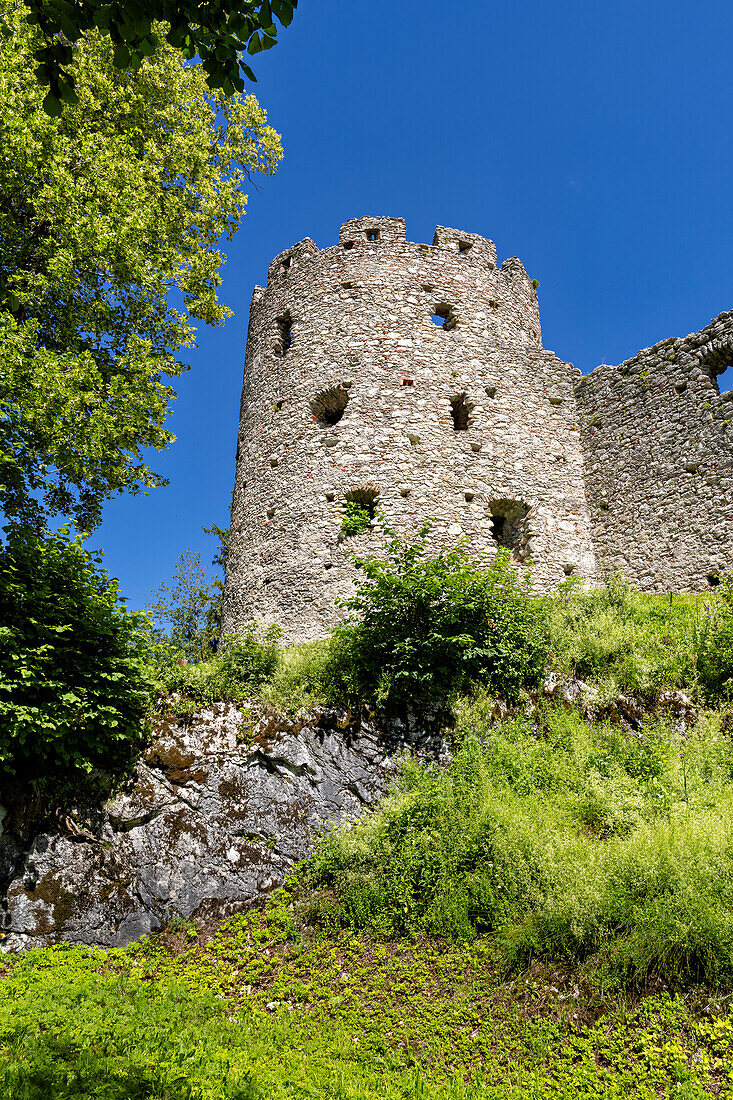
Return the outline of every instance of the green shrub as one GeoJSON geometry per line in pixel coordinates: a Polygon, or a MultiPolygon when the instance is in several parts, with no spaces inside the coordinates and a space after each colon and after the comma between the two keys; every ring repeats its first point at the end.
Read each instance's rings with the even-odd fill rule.
{"type": "MultiPolygon", "coordinates": [[[[159,656],[156,673],[159,689],[166,694],[178,693],[195,704],[206,705],[219,701],[240,702],[252,696],[274,675],[280,660],[279,642],[282,635],[281,629],[274,625],[263,629],[252,622],[240,634],[231,635],[224,639],[215,655],[203,661],[187,665],[181,658],[179,651],[173,647],[158,647],[159,656]]],[[[184,709],[179,706],[177,712],[183,717],[187,713],[192,714],[195,708],[184,709]]]]}
{"type": "Polygon", "coordinates": [[[694,690],[697,683],[693,640],[698,602],[705,597],[674,595],[652,595],[638,592],[621,577],[609,577],[604,585],[596,589],[586,589],[575,578],[565,582],[547,602],[550,619],[551,643],[551,661],[560,671],[607,686],[609,691],[626,690],[648,697],[663,689],[684,686],[694,690]]]}
{"type": "Polygon", "coordinates": [[[344,537],[351,537],[361,534],[372,525],[374,507],[370,510],[369,506],[357,500],[347,500],[345,504],[345,510],[341,525],[341,532],[344,537]]]}
{"type": "Polygon", "coordinates": [[[264,701],[290,712],[302,707],[328,704],[336,701],[332,683],[334,661],[330,638],[310,642],[296,643],[282,650],[278,666],[268,684],[263,685],[262,697],[264,701]]]}
{"type": "Polygon", "coordinates": [[[507,699],[516,699],[523,688],[534,686],[542,675],[548,647],[544,608],[510,566],[508,553],[501,550],[493,561],[467,555],[464,549],[449,549],[428,557],[425,552],[425,529],[416,543],[395,538],[387,547],[387,560],[370,557],[354,558],[366,578],[347,605],[355,615],[332,633],[332,686],[345,696],[375,703],[386,709],[414,707],[437,700],[447,700],[474,684],[484,684],[507,699]]]}
{"type": "Polygon", "coordinates": [[[120,605],[117,583],[98,567],[99,558],[84,550],[79,541],[68,541],[62,533],[41,537],[14,535],[0,551],[0,773],[60,782],[96,769],[112,772],[125,767],[145,743],[147,714],[153,686],[146,673],[147,638],[142,617],[128,612],[120,605]]]}
{"type": "Polygon", "coordinates": [[[725,578],[698,613],[695,632],[696,667],[702,689],[710,699],[730,698],[733,693],[733,580],[725,578]]]}

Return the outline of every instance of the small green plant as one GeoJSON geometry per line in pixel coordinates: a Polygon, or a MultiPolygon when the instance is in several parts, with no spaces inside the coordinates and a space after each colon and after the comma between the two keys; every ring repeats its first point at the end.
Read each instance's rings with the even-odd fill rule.
{"type": "Polygon", "coordinates": [[[374,507],[357,500],[346,500],[344,513],[341,525],[341,532],[344,538],[354,537],[366,531],[372,524],[374,516],[374,507]]]}

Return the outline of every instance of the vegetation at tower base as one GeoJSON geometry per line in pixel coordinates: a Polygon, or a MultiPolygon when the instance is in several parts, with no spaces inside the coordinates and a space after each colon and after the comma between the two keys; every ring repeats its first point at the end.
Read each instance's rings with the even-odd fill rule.
{"type": "Polygon", "coordinates": [[[520,581],[505,551],[488,561],[457,548],[426,555],[427,525],[413,541],[394,537],[388,544],[386,560],[373,556],[353,558],[364,579],[346,605],[354,615],[332,633],[331,645],[335,664],[332,689],[351,702],[366,701],[389,713],[446,701],[480,683],[512,702],[523,689],[537,686],[546,663],[548,642],[543,605],[532,598],[528,580],[520,581]]]}
{"type": "Polygon", "coordinates": [[[39,526],[47,514],[74,515],[85,531],[97,524],[103,501],[120,492],[136,492],[163,483],[142,458],[146,447],[163,449],[173,437],[165,426],[174,392],[165,379],[182,373],[178,351],[194,344],[194,320],[219,325],[230,313],[217,299],[222,259],[218,241],[235,233],[246,208],[243,186],[252,175],[276,170],[282,145],[254,98],[230,97],[209,89],[201,66],[191,65],[173,48],[164,44],[134,72],[115,69],[111,41],[92,31],[75,43],[72,64],[79,103],[67,105],[58,119],[41,111],[43,92],[33,74],[33,55],[40,43],[40,32],[29,25],[22,5],[4,14],[9,33],[0,40],[0,139],[3,150],[0,180],[0,508],[16,523],[39,526]]]}
{"type": "Polygon", "coordinates": [[[76,782],[93,770],[117,775],[141,752],[148,735],[147,716],[154,685],[149,673],[149,645],[141,616],[127,612],[119,602],[118,585],[98,568],[100,559],[89,554],[78,541],[69,541],[63,532],[43,537],[15,532],[0,553],[0,779],[24,782],[31,780],[44,789],[76,782]]]}
{"type": "Polygon", "coordinates": [[[39,63],[34,73],[41,84],[50,88],[42,104],[49,114],[60,114],[62,103],[78,103],[75,74],[71,63],[73,55],[70,44],[94,30],[108,36],[114,46],[113,63],[118,69],[135,71],[160,48],[162,39],[189,59],[199,56],[210,88],[220,88],[227,96],[245,90],[240,70],[251,80],[256,81],[255,74],[242,58],[242,53],[255,54],[274,46],[277,41],[276,17],[284,27],[290,25],[298,0],[238,0],[228,3],[170,3],[163,0],[127,0],[125,4],[80,0],[73,4],[35,0],[27,0],[30,22],[39,27],[44,39],[34,55],[39,63]]]}

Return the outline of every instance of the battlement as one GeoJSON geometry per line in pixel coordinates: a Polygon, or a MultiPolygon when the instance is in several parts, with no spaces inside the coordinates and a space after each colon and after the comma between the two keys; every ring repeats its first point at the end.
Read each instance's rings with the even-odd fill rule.
{"type": "Polygon", "coordinates": [[[379,216],[365,217],[351,219],[342,224],[339,234],[339,244],[346,249],[370,244],[375,245],[390,245],[405,242],[406,238],[406,225],[404,219],[379,216]]]}

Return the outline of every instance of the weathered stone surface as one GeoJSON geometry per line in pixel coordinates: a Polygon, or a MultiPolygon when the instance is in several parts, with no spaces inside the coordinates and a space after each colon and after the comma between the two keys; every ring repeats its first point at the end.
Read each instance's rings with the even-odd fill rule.
{"type": "Polygon", "coordinates": [[[311,853],[315,835],[327,824],[356,815],[385,792],[387,780],[395,771],[394,759],[376,732],[353,721],[347,710],[319,709],[290,721],[218,704],[201,712],[190,726],[163,723],[128,787],[95,815],[70,815],[23,840],[7,831],[0,838],[0,947],[11,949],[62,941],[115,946],[124,944],[164,925],[172,917],[216,918],[247,904],[281,883],[291,865],[311,853]]]}
{"type": "Polygon", "coordinates": [[[402,218],[358,218],[342,225],[338,244],[320,250],[308,238],[277,257],[270,266],[266,288],[254,288],[247,342],[223,630],[234,633],[252,620],[280,623],[290,641],[323,636],[344,612],[337,601],[353,592],[355,568],[347,552],[380,553],[386,528],[412,535],[431,517],[430,549],[465,541],[468,548],[493,557],[499,544],[510,549],[520,570],[532,556],[537,585],[551,588],[570,573],[590,579],[596,577],[573,385],[580,372],[542,348],[537,291],[518,258],[509,258],[498,268],[494,243],[474,234],[438,226],[431,246],[408,242],[402,218]],[[379,513],[370,529],[346,540],[341,537],[342,518],[350,498],[378,505],[379,513]]]}
{"type": "Polygon", "coordinates": [[[625,572],[640,589],[659,592],[680,589],[704,590],[717,583],[719,575],[729,570],[733,545],[733,454],[731,393],[720,393],[717,377],[733,364],[733,312],[723,313],[701,332],[661,342],[618,366],[602,365],[575,384],[583,447],[587,491],[591,514],[593,545],[601,568],[625,572]]]}
{"type": "Polygon", "coordinates": [[[716,378],[733,364],[733,313],[722,314],[700,333],[663,342],[618,366],[601,365],[586,377],[542,347],[538,300],[533,283],[516,257],[497,265],[495,244],[480,236],[438,226],[431,246],[408,242],[403,219],[366,216],[343,224],[337,245],[320,249],[308,238],[273,259],[265,287],[254,290],[246,352],[224,608],[224,631],[235,632],[254,619],[281,624],[289,641],[324,636],[344,612],[339,600],[353,593],[355,570],[347,550],[380,554],[386,527],[410,535],[431,517],[430,548],[459,543],[490,556],[507,545],[520,571],[532,560],[536,586],[548,591],[572,573],[594,583],[604,570],[623,569],[642,590],[705,589],[728,567],[733,546],[733,394],[720,394],[716,378]],[[352,538],[341,538],[342,519],[349,499],[361,499],[380,508],[372,527],[352,538]]]}

